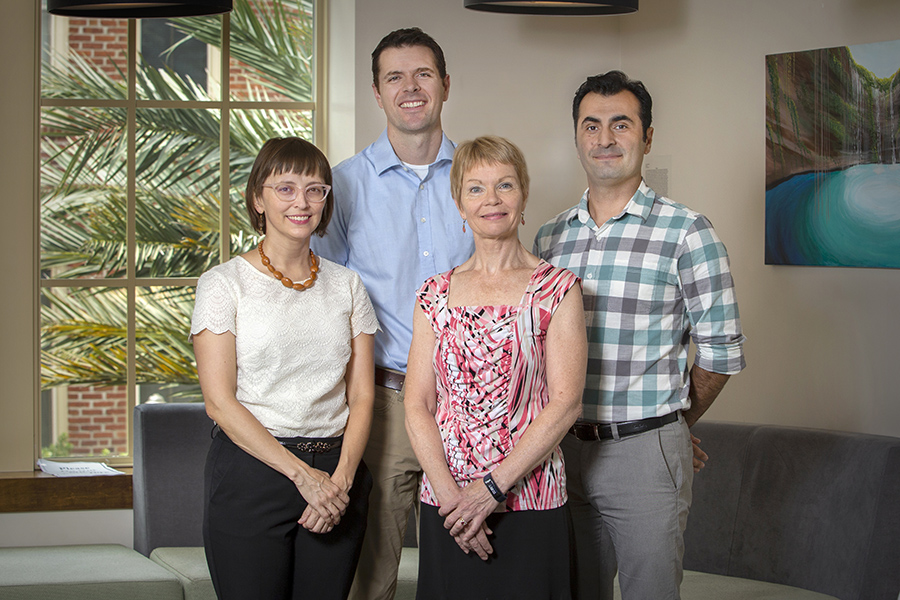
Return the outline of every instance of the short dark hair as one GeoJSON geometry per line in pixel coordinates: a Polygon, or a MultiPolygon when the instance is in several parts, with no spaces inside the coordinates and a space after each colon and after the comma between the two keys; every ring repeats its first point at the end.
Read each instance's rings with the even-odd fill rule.
{"type": "Polygon", "coordinates": [[[623,71],[613,70],[603,74],[589,77],[577,90],[573,102],[573,117],[574,125],[577,132],[580,106],[584,97],[589,93],[597,93],[603,96],[611,96],[623,91],[631,92],[639,101],[640,109],[640,118],[642,126],[644,140],[646,140],[648,130],[652,121],[652,99],[647,89],[641,81],[630,79],[623,71]]]}
{"type": "Polygon", "coordinates": [[[379,64],[380,56],[386,48],[401,48],[415,46],[426,47],[432,51],[439,76],[443,80],[447,75],[445,58],[442,50],[438,43],[429,35],[417,27],[394,30],[381,40],[372,53],[372,65],[373,83],[379,90],[379,74],[380,68],[379,64]]]}
{"type": "MultiPolygon", "coordinates": [[[[301,138],[295,137],[273,138],[266,141],[260,150],[251,169],[246,188],[245,201],[251,225],[259,233],[266,234],[265,216],[256,211],[254,204],[255,197],[261,196],[264,182],[269,176],[288,173],[321,177],[326,185],[332,186],[332,173],[330,165],[324,154],[313,144],[301,138]]],[[[320,236],[324,236],[333,211],[334,201],[334,190],[327,196],[322,212],[320,222],[314,233],[320,236]]]]}

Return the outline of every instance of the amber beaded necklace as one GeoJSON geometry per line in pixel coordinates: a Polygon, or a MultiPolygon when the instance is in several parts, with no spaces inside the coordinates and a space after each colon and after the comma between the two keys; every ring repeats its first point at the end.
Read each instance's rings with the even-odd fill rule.
{"type": "Polygon", "coordinates": [[[286,287],[301,291],[311,287],[317,279],[318,265],[317,259],[312,250],[310,248],[310,269],[311,273],[309,278],[302,282],[295,283],[295,282],[273,267],[269,259],[264,252],[263,247],[263,240],[259,240],[258,249],[262,263],[269,271],[275,277],[286,287]]]}

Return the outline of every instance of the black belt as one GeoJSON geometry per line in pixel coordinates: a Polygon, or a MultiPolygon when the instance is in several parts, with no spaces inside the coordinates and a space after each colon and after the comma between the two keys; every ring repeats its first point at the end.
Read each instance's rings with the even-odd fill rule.
{"type": "Polygon", "coordinates": [[[282,446],[305,453],[311,453],[320,454],[329,452],[333,449],[340,448],[342,444],[342,437],[327,439],[313,439],[303,440],[296,438],[276,438],[282,446]]]}
{"type": "Polygon", "coordinates": [[[397,391],[402,391],[405,378],[404,374],[392,371],[379,367],[375,367],[375,385],[388,388],[397,391]]]}
{"type": "MultiPolygon", "coordinates": [[[[332,438],[310,438],[294,437],[282,438],[276,437],[276,439],[281,445],[290,449],[294,449],[304,453],[314,453],[318,454],[325,453],[342,446],[343,437],[339,436],[332,438]]],[[[211,432],[211,437],[218,437],[230,444],[235,444],[216,423],[211,432]]]]}
{"type": "Polygon", "coordinates": [[[569,433],[582,441],[593,441],[625,437],[649,431],[678,420],[678,411],[659,417],[652,417],[640,420],[623,422],[615,424],[617,436],[613,434],[613,424],[577,422],[569,429],[569,433]]]}

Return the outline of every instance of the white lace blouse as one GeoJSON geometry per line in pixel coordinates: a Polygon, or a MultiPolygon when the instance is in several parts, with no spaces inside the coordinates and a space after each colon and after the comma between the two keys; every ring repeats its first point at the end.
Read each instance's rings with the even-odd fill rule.
{"type": "Polygon", "coordinates": [[[191,336],[206,329],[217,335],[229,330],[236,336],[237,398],[275,437],[332,437],[343,433],[349,413],[345,395],[345,371],[351,354],[350,341],[360,333],[373,334],[379,327],[371,302],[359,276],[347,268],[321,258],[318,278],[312,287],[302,291],[287,288],[274,278],[259,271],[241,256],[208,270],[199,278],[191,326],[191,336]]]}

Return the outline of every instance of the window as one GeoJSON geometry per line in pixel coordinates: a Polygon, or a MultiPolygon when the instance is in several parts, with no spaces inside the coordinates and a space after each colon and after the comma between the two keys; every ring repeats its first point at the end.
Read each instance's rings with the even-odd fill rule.
{"type": "Polygon", "coordinates": [[[139,22],[140,52],[147,64],[158,69],[170,68],[181,77],[191,80],[204,89],[207,81],[208,55],[207,46],[201,41],[186,34],[178,29],[175,23],[167,19],[147,19],[139,22]]]}
{"type": "Polygon", "coordinates": [[[323,127],[322,100],[315,76],[324,54],[315,32],[325,30],[315,2],[298,0],[235,0],[231,15],[163,20],[128,20],[44,17],[40,132],[41,454],[46,457],[109,456],[115,464],[129,461],[132,407],[141,402],[200,401],[192,348],[187,339],[196,278],[207,269],[251,248],[257,240],[244,212],[243,189],[258,148],[270,137],[296,135],[315,141],[323,127]]]}

